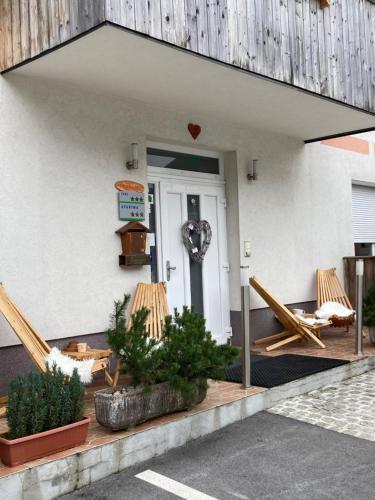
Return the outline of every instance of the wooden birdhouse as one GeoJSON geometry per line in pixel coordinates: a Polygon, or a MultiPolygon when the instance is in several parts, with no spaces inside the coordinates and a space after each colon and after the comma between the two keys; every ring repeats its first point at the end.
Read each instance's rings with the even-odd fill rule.
{"type": "Polygon", "coordinates": [[[122,247],[122,253],[119,257],[119,262],[121,266],[138,265],[150,264],[150,256],[146,254],[147,233],[150,233],[149,229],[141,223],[134,221],[135,222],[130,222],[116,231],[116,234],[120,235],[122,247]]]}

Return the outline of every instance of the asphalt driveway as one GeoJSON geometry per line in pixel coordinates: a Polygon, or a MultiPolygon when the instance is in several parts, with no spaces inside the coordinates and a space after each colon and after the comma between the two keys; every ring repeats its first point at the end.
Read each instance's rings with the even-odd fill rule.
{"type": "Polygon", "coordinates": [[[194,500],[276,499],[299,500],[347,499],[368,500],[375,498],[375,443],[336,432],[278,415],[263,412],[146,462],[104,479],[74,493],[61,497],[65,499],[136,500],[155,500],[183,498],[194,500]]]}

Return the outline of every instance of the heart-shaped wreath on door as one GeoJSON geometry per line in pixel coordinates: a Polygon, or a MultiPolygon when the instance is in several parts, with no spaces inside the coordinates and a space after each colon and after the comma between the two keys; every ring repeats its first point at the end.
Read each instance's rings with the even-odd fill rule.
{"type": "Polygon", "coordinates": [[[198,263],[202,263],[211,241],[212,235],[212,231],[210,225],[207,221],[203,220],[199,221],[189,220],[183,224],[182,229],[181,228],[182,234],[183,242],[189,254],[194,261],[198,263]],[[204,232],[204,239],[200,249],[196,246],[191,237],[192,233],[200,235],[204,232]]]}

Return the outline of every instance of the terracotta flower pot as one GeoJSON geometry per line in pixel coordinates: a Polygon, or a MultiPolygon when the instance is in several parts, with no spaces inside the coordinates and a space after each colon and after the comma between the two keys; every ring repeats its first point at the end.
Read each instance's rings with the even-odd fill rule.
{"type": "Polygon", "coordinates": [[[88,431],[88,427],[90,420],[87,416],[80,421],[64,426],[28,436],[10,440],[8,439],[6,434],[0,437],[0,460],[6,465],[11,467],[25,463],[29,461],[44,457],[58,452],[84,444],[86,440],[88,431]]]}
{"type": "Polygon", "coordinates": [[[144,393],[142,388],[115,388],[99,390],[94,394],[96,418],[100,424],[113,430],[123,430],[154,418],[173,412],[189,409],[198,404],[207,396],[206,381],[199,381],[196,386],[196,390],[191,394],[184,394],[170,386],[169,382],[166,382],[154,385],[150,393],[144,393]]]}

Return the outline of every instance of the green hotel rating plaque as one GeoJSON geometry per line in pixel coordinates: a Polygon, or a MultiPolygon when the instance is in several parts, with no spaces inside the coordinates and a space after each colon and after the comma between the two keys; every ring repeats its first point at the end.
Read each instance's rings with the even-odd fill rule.
{"type": "Polygon", "coordinates": [[[144,221],[145,217],[145,200],[144,193],[128,191],[121,191],[118,193],[119,215],[119,219],[125,221],[144,221]]]}

